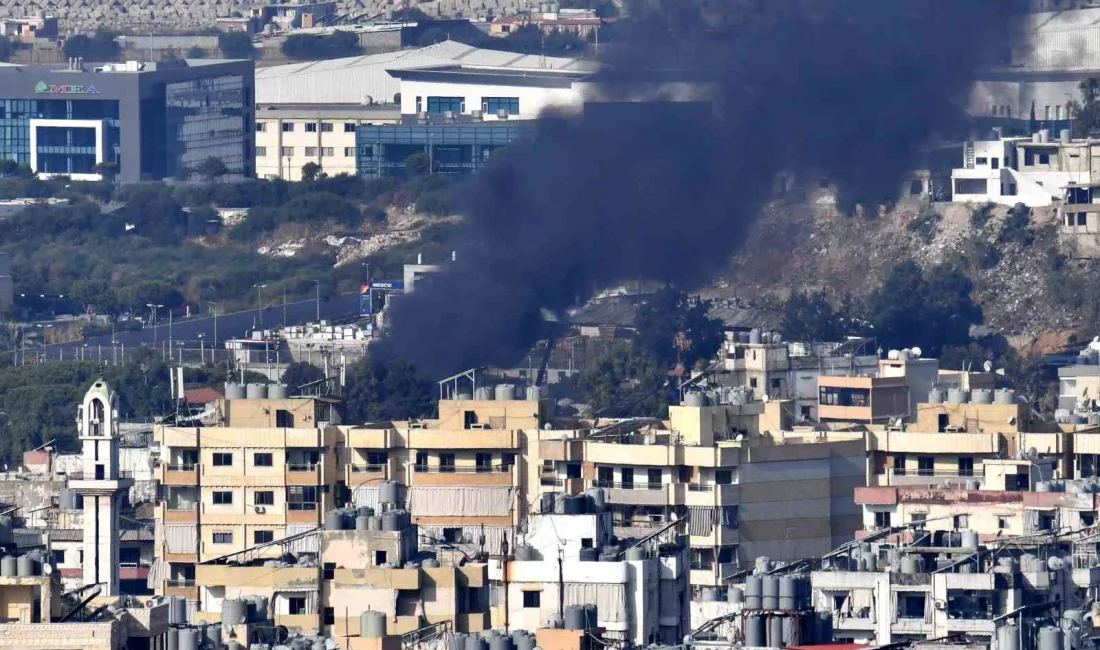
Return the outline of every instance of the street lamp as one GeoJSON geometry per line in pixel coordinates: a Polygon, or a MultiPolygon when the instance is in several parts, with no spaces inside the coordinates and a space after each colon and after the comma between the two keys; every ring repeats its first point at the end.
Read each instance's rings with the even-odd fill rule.
{"type": "Polygon", "coordinates": [[[149,308],[152,313],[153,317],[153,342],[156,343],[156,311],[165,305],[158,305],[153,302],[146,302],[145,307],[149,307],[149,308]]]}
{"type": "Polygon", "coordinates": [[[261,329],[263,325],[262,318],[262,289],[266,287],[266,284],[254,284],[253,287],[257,289],[257,297],[258,319],[259,325],[261,329]]]}
{"type": "MultiPolygon", "coordinates": [[[[216,349],[218,344],[217,321],[219,308],[218,304],[214,302],[208,301],[207,303],[212,307],[214,322],[214,326],[213,349],[216,349]]],[[[212,352],[212,362],[215,361],[214,356],[215,353],[212,352]]]]}

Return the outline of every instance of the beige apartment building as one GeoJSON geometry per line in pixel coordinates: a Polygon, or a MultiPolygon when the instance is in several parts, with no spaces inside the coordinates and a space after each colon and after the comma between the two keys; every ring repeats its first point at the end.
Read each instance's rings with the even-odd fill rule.
{"type": "Polygon", "coordinates": [[[196,427],[158,426],[154,435],[161,448],[160,482],[163,499],[156,512],[157,556],[167,579],[159,593],[186,597],[190,601],[199,600],[195,584],[195,565],[318,527],[323,512],[333,507],[340,476],[336,464],[337,416],[334,401],[318,398],[233,399],[224,397],[215,403],[215,420],[210,426],[196,427]]]}
{"type": "Polygon", "coordinates": [[[333,176],[343,173],[354,175],[356,171],[356,129],[360,124],[373,125],[395,123],[400,120],[400,110],[392,105],[312,105],[258,105],[256,113],[256,173],[258,178],[298,181],[302,179],[302,167],[311,162],[319,165],[326,174],[333,176]]]}

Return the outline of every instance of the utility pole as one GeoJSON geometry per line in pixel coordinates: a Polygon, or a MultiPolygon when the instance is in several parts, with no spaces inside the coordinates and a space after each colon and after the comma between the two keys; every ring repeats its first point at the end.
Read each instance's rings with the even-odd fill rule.
{"type": "Polygon", "coordinates": [[[315,285],[315,296],[316,312],[315,319],[319,324],[320,320],[320,299],[319,292],[320,280],[312,280],[315,285]]]}

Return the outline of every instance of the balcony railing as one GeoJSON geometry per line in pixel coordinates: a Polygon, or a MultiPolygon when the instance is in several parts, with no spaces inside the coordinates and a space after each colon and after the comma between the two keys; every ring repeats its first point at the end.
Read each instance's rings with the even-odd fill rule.
{"type": "Polygon", "coordinates": [[[949,478],[956,477],[970,478],[975,476],[972,468],[968,469],[948,470],[937,470],[929,468],[911,469],[894,467],[890,472],[893,476],[904,476],[937,477],[949,478]]]}
{"type": "Polygon", "coordinates": [[[166,469],[169,471],[192,472],[197,468],[198,464],[197,462],[191,462],[171,463],[166,465],[166,469]]]}
{"type": "Polygon", "coordinates": [[[660,490],[664,489],[666,484],[662,483],[634,482],[617,482],[597,480],[593,482],[594,487],[614,489],[637,490],[660,490]]]}
{"type": "Polygon", "coordinates": [[[173,512],[193,512],[198,510],[198,503],[196,502],[188,504],[185,504],[166,502],[165,506],[166,510],[173,512]]]}
{"type": "Polygon", "coordinates": [[[564,485],[564,481],[562,479],[555,477],[540,477],[540,485],[547,487],[561,487],[564,485]]]}
{"type": "Polygon", "coordinates": [[[318,504],[314,502],[288,502],[287,505],[288,510],[295,511],[313,511],[317,510],[318,504]]]}
{"type": "Polygon", "coordinates": [[[368,465],[352,465],[350,470],[354,473],[381,473],[386,469],[386,464],[370,464],[368,465]]]}
{"type": "Polygon", "coordinates": [[[180,579],[170,579],[166,581],[166,587],[183,588],[192,588],[196,586],[196,581],[193,579],[180,579]]]}
{"type": "MultiPolygon", "coordinates": [[[[102,476],[98,476],[94,473],[78,472],[70,472],[65,475],[70,480],[74,480],[78,481],[83,480],[115,480],[106,478],[106,473],[102,476]]],[[[134,471],[118,471],[117,474],[118,479],[134,479],[134,471]]]]}
{"type": "Polygon", "coordinates": [[[294,472],[311,472],[316,471],[319,466],[319,463],[289,463],[287,466],[289,471],[294,472]]]}
{"type": "Polygon", "coordinates": [[[490,466],[486,465],[478,466],[428,466],[418,465],[414,468],[417,473],[458,473],[462,474],[475,473],[507,473],[511,471],[512,465],[504,465],[490,466]]]}

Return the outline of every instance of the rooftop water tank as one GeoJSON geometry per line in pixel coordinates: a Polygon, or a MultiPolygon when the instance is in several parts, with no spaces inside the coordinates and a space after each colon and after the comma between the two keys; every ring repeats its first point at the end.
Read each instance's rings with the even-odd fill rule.
{"type": "MultiPolygon", "coordinates": [[[[187,615],[186,598],[178,596],[173,596],[169,598],[168,621],[170,625],[175,625],[179,626],[187,624],[187,615]]],[[[223,612],[225,606],[223,603],[223,612]]],[[[223,617],[226,615],[223,613],[223,617]]]]}
{"type": "Polygon", "coordinates": [[[785,610],[792,610],[796,609],[797,592],[798,587],[795,577],[787,575],[788,576],[781,576],[779,581],[778,604],[778,609],[785,610]]]}
{"type": "Polygon", "coordinates": [[[779,609],[779,580],[778,576],[764,575],[762,585],[762,603],[764,609],[779,609]]]}
{"type": "Polygon", "coordinates": [[[720,599],[720,595],[718,589],[714,587],[702,587],[700,590],[700,598],[701,602],[718,602],[720,599]]]}
{"type": "Polygon", "coordinates": [[[440,568],[440,563],[438,559],[432,558],[427,558],[423,560],[421,566],[425,569],[431,569],[440,568]]]}
{"type": "Polygon", "coordinates": [[[398,531],[402,529],[402,517],[400,511],[387,511],[382,514],[382,530],[392,532],[398,531]]]}
{"type": "Polygon", "coordinates": [[[745,589],[745,606],[749,609],[758,609],[762,608],[762,576],[758,575],[751,575],[746,578],[745,589]]]}
{"type": "Polygon", "coordinates": [[[499,401],[511,401],[515,400],[515,387],[510,384],[498,384],[495,388],[495,399],[499,401]]]}
{"type": "Polygon", "coordinates": [[[938,404],[943,403],[944,399],[944,392],[940,389],[932,389],[929,393],[928,402],[934,404],[938,404]]]}
{"type": "Polygon", "coordinates": [[[287,399],[288,393],[288,389],[286,384],[276,383],[268,386],[268,399],[287,399]]]}
{"type": "Polygon", "coordinates": [[[1035,483],[1034,488],[1035,492],[1051,492],[1051,486],[1050,482],[1046,481],[1039,481],[1035,483]]]}
{"type": "Polygon", "coordinates": [[[1046,626],[1039,629],[1038,638],[1038,646],[1037,650],[1063,650],[1063,637],[1061,629],[1053,626],[1046,626]]]}
{"type": "Polygon", "coordinates": [[[589,547],[579,549],[579,557],[580,561],[591,562],[599,561],[600,553],[599,549],[594,547],[589,547]]]}
{"type": "Polygon", "coordinates": [[[258,383],[249,383],[246,387],[246,397],[251,400],[264,399],[267,397],[267,385],[258,383]]]}
{"type": "Polygon", "coordinates": [[[239,399],[245,399],[246,395],[245,388],[242,384],[234,382],[227,382],[225,385],[225,398],[230,400],[239,399]]]}
{"type": "Polygon", "coordinates": [[[703,393],[696,391],[685,393],[684,400],[684,406],[689,407],[702,407],[706,406],[706,397],[703,393]]]}
{"type": "Polygon", "coordinates": [[[470,393],[465,391],[461,391],[454,395],[453,399],[457,401],[470,401],[474,396],[470,393]]]}
{"type": "Polygon", "coordinates": [[[1015,392],[1013,389],[996,389],[994,397],[994,402],[1001,405],[1014,404],[1016,403],[1015,392]]]}
{"type": "Polygon", "coordinates": [[[20,577],[29,577],[37,575],[35,559],[28,555],[23,555],[18,558],[17,563],[17,575],[20,577]]]}
{"type": "Polygon", "coordinates": [[[645,559],[645,549],[639,545],[637,546],[633,546],[627,549],[625,553],[625,561],[640,561],[645,559]]]}
{"type": "Polygon", "coordinates": [[[746,647],[765,647],[767,644],[765,630],[765,619],[761,616],[757,614],[750,614],[745,621],[745,643],[746,647]]]}
{"type": "Polygon", "coordinates": [[[732,604],[742,604],[744,601],[744,590],[740,587],[731,585],[727,591],[727,600],[732,604]]]}
{"type": "Polygon", "coordinates": [[[773,616],[768,621],[768,646],[774,648],[781,648],[786,646],[783,640],[783,617],[773,616]]]}
{"type": "Polygon", "coordinates": [[[762,333],[760,329],[754,328],[749,333],[749,343],[752,344],[757,345],[761,344],[762,340],[762,333]]]}
{"type": "Polygon", "coordinates": [[[208,625],[205,629],[205,637],[208,641],[210,646],[214,648],[222,648],[222,625],[208,625]]]}
{"type": "Polygon", "coordinates": [[[170,627],[167,631],[167,650],[178,650],[179,644],[179,630],[175,627],[170,627]]]}
{"type": "Polygon", "coordinates": [[[489,642],[489,650],[513,650],[514,648],[512,638],[508,636],[493,636],[489,642]]]}
{"type": "Polygon", "coordinates": [[[545,398],[545,390],[543,386],[528,386],[526,389],[526,401],[538,401],[545,398]]]}
{"type": "Polygon", "coordinates": [[[387,622],[385,613],[379,611],[369,610],[361,613],[360,618],[360,637],[371,638],[381,638],[386,636],[387,622]]]}
{"type": "Polygon", "coordinates": [[[900,561],[901,574],[912,575],[921,573],[921,565],[920,558],[915,555],[905,555],[900,561]]]}
{"type": "Polygon", "coordinates": [[[490,401],[494,399],[494,394],[491,388],[482,386],[477,388],[474,393],[474,399],[481,401],[490,401]]]}
{"type": "Polygon", "coordinates": [[[977,548],[979,543],[978,532],[971,530],[962,530],[961,546],[964,548],[977,548]]]}
{"type": "Polygon", "coordinates": [[[198,650],[199,646],[199,629],[190,627],[179,628],[178,643],[179,650],[198,650]]]}
{"type": "Polygon", "coordinates": [[[586,617],[584,608],[580,605],[571,605],[564,608],[564,629],[571,630],[582,630],[586,629],[586,617]]]}
{"type": "Polygon", "coordinates": [[[344,521],[345,518],[343,513],[338,510],[333,510],[326,513],[324,517],[324,530],[333,531],[343,530],[345,526],[344,521]]]}
{"type": "Polygon", "coordinates": [[[364,515],[360,515],[355,518],[355,530],[359,532],[365,532],[370,530],[370,521],[371,517],[364,515]]]}
{"type": "Polygon", "coordinates": [[[606,501],[607,493],[604,488],[597,487],[586,491],[589,496],[589,502],[591,506],[592,512],[603,512],[606,508],[606,501]]]}
{"type": "Polygon", "coordinates": [[[465,638],[465,650],[487,650],[487,643],[483,637],[472,634],[465,638]]]}
{"type": "Polygon", "coordinates": [[[513,636],[513,641],[515,645],[515,650],[534,650],[536,647],[536,640],[534,636],[529,634],[519,635],[513,636]]]}
{"type": "Polygon", "coordinates": [[[67,488],[60,488],[58,495],[58,505],[61,510],[71,510],[75,509],[75,493],[71,490],[67,488]]]}
{"type": "Polygon", "coordinates": [[[975,404],[993,404],[993,392],[989,389],[984,389],[980,388],[978,389],[974,389],[971,394],[971,402],[975,404]]]}
{"type": "Polygon", "coordinates": [[[953,404],[962,404],[967,403],[969,397],[969,393],[966,389],[958,388],[952,388],[948,390],[947,397],[947,402],[953,404]]]}
{"type": "Polygon", "coordinates": [[[1019,650],[1019,636],[1020,628],[1007,622],[996,629],[997,635],[997,644],[998,650],[1019,650]]]}
{"type": "Polygon", "coordinates": [[[373,531],[382,531],[382,519],[380,515],[376,515],[369,518],[368,526],[368,530],[373,531]]]}
{"type": "Polygon", "coordinates": [[[537,555],[535,549],[528,545],[516,545],[514,552],[515,560],[520,561],[537,561],[537,555]]]}
{"type": "Polygon", "coordinates": [[[232,626],[245,623],[247,618],[247,606],[244,600],[240,599],[225,599],[222,603],[221,619],[224,624],[232,626]]]}
{"type": "Polygon", "coordinates": [[[389,480],[385,480],[380,483],[379,488],[379,498],[381,503],[386,504],[395,504],[399,503],[399,486],[397,482],[389,480]]]}

